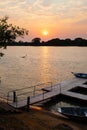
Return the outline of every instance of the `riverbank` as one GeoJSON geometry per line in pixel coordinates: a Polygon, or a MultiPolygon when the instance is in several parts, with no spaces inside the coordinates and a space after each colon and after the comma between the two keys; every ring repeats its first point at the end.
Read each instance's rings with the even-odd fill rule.
{"type": "Polygon", "coordinates": [[[52,113],[39,107],[31,106],[29,112],[26,111],[26,109],[22,110],[21,113],[14,113],[4,114],[4,113],[0,115],[0,130],[84,130],[82,129],[87,130],[87,125],[74,122],[58,114],[58,115],[52,113]]]}

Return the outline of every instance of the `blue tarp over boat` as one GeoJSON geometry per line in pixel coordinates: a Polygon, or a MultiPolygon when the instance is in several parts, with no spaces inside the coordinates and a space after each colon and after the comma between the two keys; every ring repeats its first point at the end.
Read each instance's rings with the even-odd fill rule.
{"type": "Polygon", "coordinates": [[[58,112],[65,116],[75,120],[80,121],[87,122],[87,107],[60,107],[59,109],[58,107],[58,112]]]}
{"type": "Polygon", "coordinates": [[[73,73],[76,77],[81,78],[87,79],[87,74],[83,73],[78,73],[72,72],[72,75],[73,73]]]}

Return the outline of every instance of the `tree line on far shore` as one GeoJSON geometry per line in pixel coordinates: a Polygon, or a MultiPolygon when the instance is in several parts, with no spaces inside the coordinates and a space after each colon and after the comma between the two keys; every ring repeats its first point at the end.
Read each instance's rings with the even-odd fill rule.
{"type": "Polygon", "coordinates": [[[9,46],[87,46],[87,40],[86,39],[78,38],[73,39],[75,40],[67,39],[61,39],[57,38],[49,40],[45,42],[46,41],[41,41],[40,43],[40,38],[35,38],[30,42],[21,42],[23,41],[16,42],[12,42],[6,43],[8,47],[9,46]]]}

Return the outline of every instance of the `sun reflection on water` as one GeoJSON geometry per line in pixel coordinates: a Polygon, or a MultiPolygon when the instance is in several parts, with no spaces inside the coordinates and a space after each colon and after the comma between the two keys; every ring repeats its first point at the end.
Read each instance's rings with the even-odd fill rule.
{"type": "Polygon", "coordinates": [[[41,63],[41,68],[40,66],[41,70],[40,74],[41,72],[40,79],[43,81],[44,78],[44,82],[50,82],[51,78],[50,80],[50,72],[49,74],[50,69],[49,56],[49,48],[48,47],[44,47],[43,46],[41,56],[42,56],[41,63]],[[48,73],[48,74],[47,75],[47,73],[48,73]]]}

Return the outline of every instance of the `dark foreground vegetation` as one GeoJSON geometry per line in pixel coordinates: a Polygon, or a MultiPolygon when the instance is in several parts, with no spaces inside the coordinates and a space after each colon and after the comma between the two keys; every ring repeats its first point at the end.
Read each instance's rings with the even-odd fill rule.
{"type": "Polygon", "coordinates": [[[26,108],[22,108],[24,109],[19,111],[22,111],[19,113],[13,113],[11,111],[8,115],[8,112],[7,114],[5,113],[1,113],[0,118],[0,130],[87,130],[87,125],[85,124],[79,123],[63,117],[63,116],[58,114],[56,115],[48,111],[38,107],[34,106],[30,106],[30,109],[28,113],[26,110],[26,108]]]}

